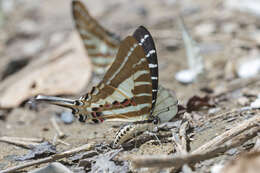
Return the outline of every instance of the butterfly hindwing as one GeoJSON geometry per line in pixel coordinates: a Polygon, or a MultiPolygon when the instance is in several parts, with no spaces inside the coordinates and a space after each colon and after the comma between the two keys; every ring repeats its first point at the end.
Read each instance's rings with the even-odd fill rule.
{"type": "Polygon", "coordinates": [[[91,16],[83,4],[78,0],[73,0],[72,3],[72,11],[73,17],[77,31],[78,31],[93,65],[94,65],[94,72],[98,73],[99,74],[104,74],[107,69],[111,64],[113,61],[120,42],[118,37],[105,29],[91,16]]]}

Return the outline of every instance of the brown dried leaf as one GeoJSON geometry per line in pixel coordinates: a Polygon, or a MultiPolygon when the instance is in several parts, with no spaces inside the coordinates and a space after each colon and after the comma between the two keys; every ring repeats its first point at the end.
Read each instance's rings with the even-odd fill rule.
{"type": "Polygon", "coordinates": [[[13,75],[9,77],[0,84],[0,108],[10,108],[19,106],[22,102],[38,94],[53,95],[73,95],[79,93],[87,83],[90,79],[91,75],[91,63],[86,54],[76,33],[73,33],[68,40],[53,52],[45,57],[39,58],[35,60],[18,73],[13,75]]]}
{"type": "Polygon", "coordinates": [[[226,173],[246,173],[244,172],[251,173],[258,173],[260,169],[260,152],[251,152],[253,153],[248,153],[241,156],[236,160],[234,160],[230,162],[225,166],[221,172],[226,173]]]}
{"type": "Polygon", "coordinates": [[[214,105],[210,103],[210,97],[208,96],[200,97],[195,95],[195,96],[192,97],[188,100],[186,108],[187,112],[197,111],[198,110],[202,108],[203,107],[214,107],[214,105]]]}

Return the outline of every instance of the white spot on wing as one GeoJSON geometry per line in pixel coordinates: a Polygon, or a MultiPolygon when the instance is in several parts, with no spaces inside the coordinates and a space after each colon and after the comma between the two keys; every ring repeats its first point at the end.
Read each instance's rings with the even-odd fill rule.
{"type": "Polygon", "coordinates": [[[146,56],[147,58],[151,56],[152,53],[153,55],[156,51],[153,49],[154,50],[150,50],[146,56]]]}
{"type": "Polygon", "coordinates": [[[142,45],[146,39],[147,38],[150,36],[147,34],[145,35],[144,36],[142,39],[140,39],[139,45],[142,46],[142,45]]]}
{"type": "Polygon", "coordinates": [[[156,64],[149,64],[149,68],[155,68],[159,66],[156,64]]]}

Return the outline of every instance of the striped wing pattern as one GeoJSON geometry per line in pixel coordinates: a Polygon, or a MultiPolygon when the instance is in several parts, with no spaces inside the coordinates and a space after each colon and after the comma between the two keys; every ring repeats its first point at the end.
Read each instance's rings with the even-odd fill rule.
{"type": "MultiPolygon", "coordinates": [[[[149,40],[147,39],[152,37],[144,27],[139,27],[138,30],[143,30],[142,35],[140,40],[135,39],[135,37],[131,36],[122,41],[115,60],[105,75],[104,78],[100,84],[92,89],[91,92],[81,99],[87,101],[82,105],[86,105],[85,109],[88,112],[96,111],[94,113],[100,115],[100,118],[94,119],[94,121],[106,119],[125,121],[135,121],[147,119],[151,113],[153,98],[153,80],[151,77],[151,71],[149,67],[149,62],[147,59],[147,54],[144,48],[149,40]]],[[[157,58],[155,55],[149,58],[157,58]]],[[[90,118],[85,116],[84,120],[90,118]]],[[[150,47],[154,50],[155,50],[155,47],[150,47]]],[[[156,54],[155,52],[151,54],[156,54]]]]}
{"type": "Polygon", "coordinates": [[[118,131],[115,138],[114,145],[116,146],[131,138],[138,132],[142,132],[154,126],[154,120],[159,119],[159,122],[166,122],[173,118],[176,114],[178,109],[176,96],[171,94],[169,91],[158,85],[158,65],[156,51],[152,37],[148,31],[144,27],[140,26],[134,33],[133,36],[129,36],[121,42],[115,60],[109,68],[104,76],[103,80],[88,93],[76,100],[40,95],[35,98],[38,101],[42,101],[73,109],[72,110],[74,115],[78,117],[81,122],[91,121],[98,123],[105,120],[116,121],[123,121],[132,122],[134,123],[127,124],[118,131]]]}
{"type": "Polygon", "coordinates": [[[78,0],[73,0],[72,3],[72,11],[73,17],[77,31],[78,31],[86,49],[89,57],[91,58],[92,63],[94,67],[94,72],[98,74],[104,74],[108,68],[112,63],[117,52],[120,41],[119,42],[119,37],[111,33],[105,29],[92,17],[90,15],[87,10],[83,4],[83,3],[78,0]]]}

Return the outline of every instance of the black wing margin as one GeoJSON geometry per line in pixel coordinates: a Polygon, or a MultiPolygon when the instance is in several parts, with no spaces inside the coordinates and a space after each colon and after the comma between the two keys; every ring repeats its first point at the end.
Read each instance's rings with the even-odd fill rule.
{"type": "Polygon", "coordinates": [[[133,36],[139,43],[143,48],[145,52],[146,56],[149,66],[151,76],[152,84],[152,105],[151,114],[155,106],[157,96],[158,88],[158,63],[155,45],[152,37],[148,30],[144,27],[143,26],[139,26],[135,31],[133,35],[133,36]]]}

